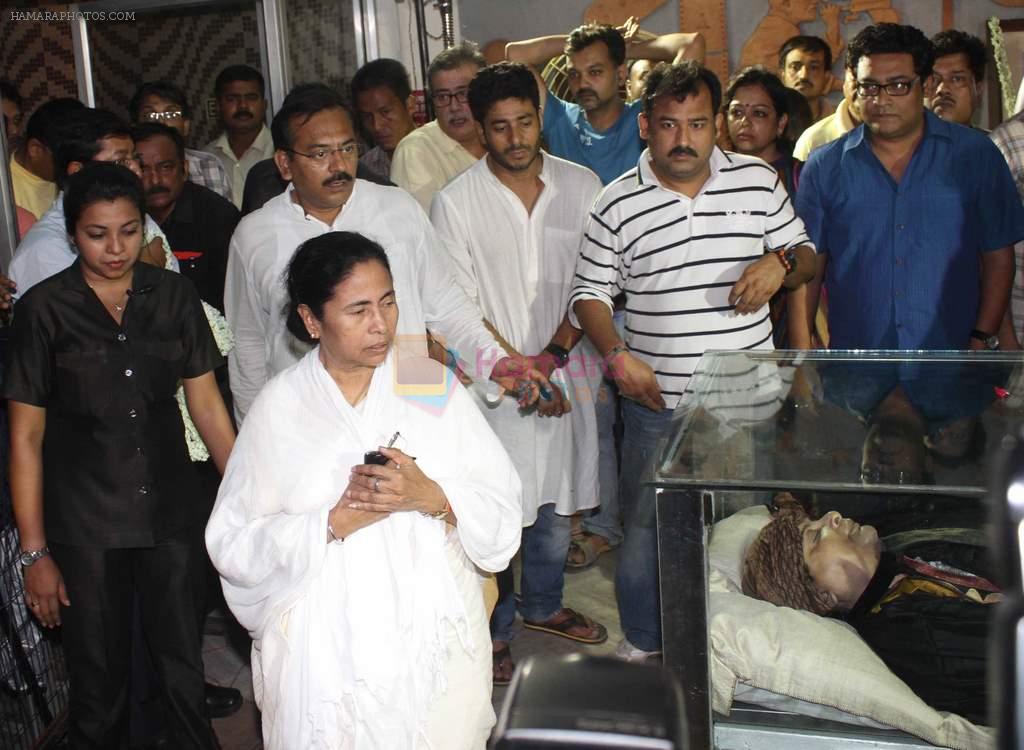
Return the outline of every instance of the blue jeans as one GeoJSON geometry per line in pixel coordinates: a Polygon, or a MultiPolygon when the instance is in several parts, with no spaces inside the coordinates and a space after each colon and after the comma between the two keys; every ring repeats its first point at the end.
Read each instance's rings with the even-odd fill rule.
{"type": "MultiPolygon", "coordinates": [[[[535,622],[545,621],[555,615],[562,607],[562,597],[565,564],[571,536],[571,517],[556,515],[554,502],[539,506],[536,521],[523,529],[520,551],[521,563],[521,599],[518,609],[524,620],[535,622]]],[[[516,612],[516,603],[511,565],[506,571],[498,574],[499,598],[491,617],[491,640],[510,641],[513,636],[512,629],[516,612]]]]}
{"type": "Polygon", "coordinates": [[[599,460],[598,477],[600,507],[583,519],[582,526],[586,532],[602,536],[614,547],[620,545],[623,539],[623,534],[618,494],[619,486],[618,460],[615,442],[615,427],[619,400],[617,388],[611,380],[604,379],[601,384],[596,404],[599,460]]]}
{"type": "Polygon", "coordinates": [[[663,437],[667,436],[671,422],[672,409],[654,412],[631,400],[621,399],[621,410],[623,422],[622,460],[619,498],[622,506],[625,529],[625,539],[619,551],[615,587],[620,621],[624,635],[635,647],[647,651],[662,650],[658,570],[658,550],[654,487],[641,483],[652,476],[651,465],[663,437]]]}

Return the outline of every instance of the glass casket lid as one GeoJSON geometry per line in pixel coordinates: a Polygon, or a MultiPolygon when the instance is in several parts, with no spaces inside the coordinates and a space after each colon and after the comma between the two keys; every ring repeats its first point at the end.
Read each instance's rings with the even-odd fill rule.
{"type": "Polygon", "coordinates": [[[718,489],[809,490],[944,494],[984,496],[991,460],[1005,434],[1024,417],[1024,352],[884,351],[821,351],[709,351],[703,355],[673,418],[669,437],[654,467],[656,485],[718,489]]]}

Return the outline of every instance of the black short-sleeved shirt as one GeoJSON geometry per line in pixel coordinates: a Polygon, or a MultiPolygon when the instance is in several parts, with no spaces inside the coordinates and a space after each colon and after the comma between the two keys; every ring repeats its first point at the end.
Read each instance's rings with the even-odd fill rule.
{"type": "Polygon", "coordinates": [[[229,241],[240,218],[239,210],[229,201],[209,189],[187,181],[171,212],[160,226],[179,262],[181,273],[193,281],[202,299],[219,310],[224,310],[223,299],[229,241]]]}
{"type": "Polygon", "coordinates": [[[3,387],[5,399],[47,408],[43,449],[45,530],[49,541],[82,546],[125,547],[148,546],[202,520],[206,511],[196,487],[175,393],[180,379],[196,377],[215,369],[222,361],[193,283],[181,276],[140,262],[135,267],[132,288],[120,327],[85,282],[78,262],[29,290],[15,307],[3,387]]]}

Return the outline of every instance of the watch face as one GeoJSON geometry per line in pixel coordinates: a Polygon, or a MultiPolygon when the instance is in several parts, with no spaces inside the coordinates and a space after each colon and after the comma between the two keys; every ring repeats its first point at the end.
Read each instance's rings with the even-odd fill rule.
{"type": "Polygon", "coordinates": [[[23,552],[20,556],[20,561],[21,565],[26,567],[32,564],[34,560],[33,555],[29,552],[23,552]]]}

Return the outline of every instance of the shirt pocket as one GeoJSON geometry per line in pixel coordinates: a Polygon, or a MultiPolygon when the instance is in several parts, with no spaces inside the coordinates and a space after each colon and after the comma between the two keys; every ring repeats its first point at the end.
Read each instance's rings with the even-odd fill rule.
{"type": "Polygon", "coordinates": [[[73,414],[97,416],[105,412],[112,401],[112,390],[115,386],[111,365],[106,350],[86,351],[57,352],[55,356],[56,372],[55,378],[57,401],[63,409],[73,414]]]}
{"type": "Polygon", "coordinates": [[[155,400],[172,397],[177,389],[181,377],[184,349],[182,341],[150,341],[137,344],[137,350],[140,356],[144,378],[140,385],[147,399],[155,400]]]}

